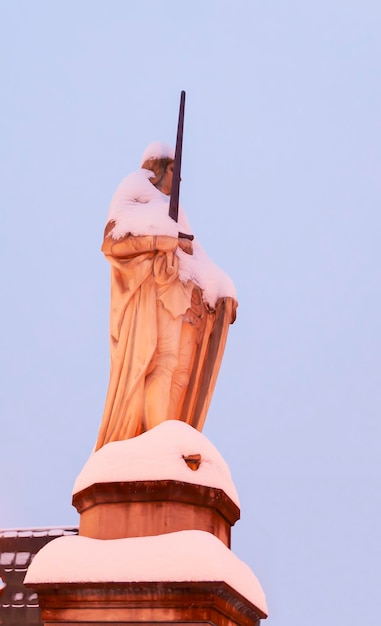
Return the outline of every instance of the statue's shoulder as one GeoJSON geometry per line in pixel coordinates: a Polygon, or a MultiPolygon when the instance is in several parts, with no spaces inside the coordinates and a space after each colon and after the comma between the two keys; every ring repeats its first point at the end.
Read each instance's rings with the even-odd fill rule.
{"type": "Polygon", "coordinates": [[[148,195],[149,196],[155,195],[156,189],[149,180],[153,176],[153,172],[144,169],[140,169],[128,174],[121,182],[115,191],[114,198],[123,195],[132,199],[144,198],[148,195]]]}
{"type": "Polygon", "coordinates": [[[153,173],[149,171],[141,169],[131,173],[123,179],[117,188],[112,198],[109,209],[108,220],[113,219],[117,219],[120,212],[134,207],[138,204],[146,204],[156,198],[159,193],[149,180],[153,173]]]}

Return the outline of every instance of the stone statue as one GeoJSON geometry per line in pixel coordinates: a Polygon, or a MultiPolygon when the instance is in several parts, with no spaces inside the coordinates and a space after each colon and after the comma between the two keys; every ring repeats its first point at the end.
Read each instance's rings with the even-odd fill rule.
{"type": "Polygon", "coordinates": [[[235,291],[232,282],[207,256],[196,239],[192,240],[190,227],[183,211],[179,206],[178,224],[168,216],[169,196],[171,190],[174,160],[174,150],[161,142],[149,146],[143,155],[141,169],[126,177],[115,192],[110,207],[102,249],[111,266],[111,307],[110,330],[111,364],[110,381],[96,449],[110,442],[134,437],[168,419],[182,420],[201,431],[204,423],[215,385],[223,354],[229,324],[234,322],[236,306],[235,291]]]}

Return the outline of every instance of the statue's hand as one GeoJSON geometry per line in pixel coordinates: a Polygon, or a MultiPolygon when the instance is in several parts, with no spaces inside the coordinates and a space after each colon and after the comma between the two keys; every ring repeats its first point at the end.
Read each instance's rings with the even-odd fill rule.
{"type": "Polygon", "coordinates": [[[179,238],[179,247],[186,253],[190,255],[193,255],[193,248],[192,241],[188,239],[180,237],[179,238]]]}

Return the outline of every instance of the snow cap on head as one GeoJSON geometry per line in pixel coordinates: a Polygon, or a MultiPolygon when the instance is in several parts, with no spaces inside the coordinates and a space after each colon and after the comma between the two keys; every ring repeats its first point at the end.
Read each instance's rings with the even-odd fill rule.
{"type": "Polygon", "coordinates": [[[148,160],[152,159],[156,159],[167,158],[174,159],[175,153],[174,149],[169,145],[165,143],[161,142],[153,142],[146,148],[142,156],[141,162],[140,166],[142,167],[144,163],[148,160]]]}

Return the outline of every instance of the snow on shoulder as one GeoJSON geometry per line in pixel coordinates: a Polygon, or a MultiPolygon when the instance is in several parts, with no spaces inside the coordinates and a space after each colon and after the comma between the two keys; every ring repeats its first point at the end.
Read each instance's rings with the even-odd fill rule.
{"type": "Polygon", "coordinates": [[[37,554],[28,570],[25,580],[27,584],[99,582],[217,582],[224,581],[267,615],[267,608],[264,593],[256,577],[247,565],[239,559],[215,536],[205,531],[187,530],[156,536],[108,540],[102,540],[79,536],[69,536],[60,538],[49,543],[37,554]]]}
{"type": "Polygon", "coordinates": [[[118,186],[112,198],[108,215],[108,221],[114,221],[115,225],[112,231],[112,239],[119,239],[129,233],[135,236],[155,234],[161,234],[178,237],[178,224],[168,216],[169,198],[156,188],[150,181],[154,174],[151,170],[141,169],[129,174],[118,186]]]}
{"type": "Polygon", "coordinates": [[[168,420],[141,435],[127,440],[108,443],[91,455],[75,482],[73,495],[95,483],[122,482],[152,480],[174,480],[222,489],[239,507],[239,498],[231,477],[229,467],[212,443],[201,433],[191,426],[181,421],[168,420]],[[201,462],[197,471],[191,470],[182,458],[194,454],[201,454],[201,462]]]}
{"type": "MultiPolygon", "coordinates": [[[[130,174],[120,183],[113,196],[109,209],[107,221],[116,223],[111,231],[112,238],[117,240],[129,234],[134,236],[155,235],[167,235],[177,238],[179,231],[188,235],[194,234],[183,210],[180,205],[179,210],[178,223],[168,216],[169,197],[157,189],[149,180],[155,175],[151,170],[141,169],[130,174]]],[[[186,254],[179,248],[176,253],[180,264],[179,277],[183,282],[192,281],[201,287],[205,301],[213,308],[219,298],[228,297],[236,298],[236,292],[232,281],[227,274],[216,265],[207,255],[195,238],[193,244],[193,255],[186,254]]]]}

